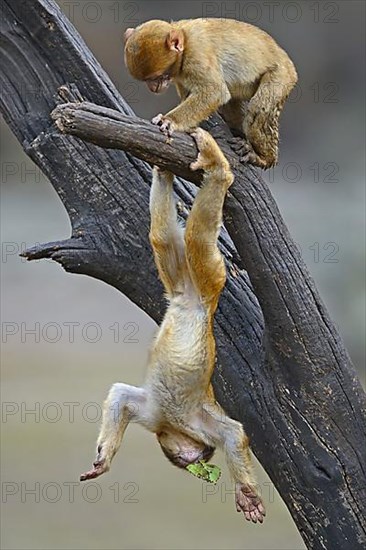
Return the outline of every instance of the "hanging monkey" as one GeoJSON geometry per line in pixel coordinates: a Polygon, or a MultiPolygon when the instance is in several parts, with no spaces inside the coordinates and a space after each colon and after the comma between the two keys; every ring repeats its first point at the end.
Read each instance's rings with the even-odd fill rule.
{"type": "Polygon", "coordinates": [[[229,126],[241,136],[233,140],[233,146],[241,156],[241,160],[265,168],[273,167],[278,162],[278,145],[279,137],[278,122],[281,111],[287,98],[297,81],[297,75],[294,65],[286,53],[269,34],[254,26],[237,20],[208,18],[177,21],[170,23],[158,20],[147,21],[135,29],[130,28],[125,31],[125,62],[132,76],[137,79],[145,82],[151,91],[159,93],[167,89],[171,83],[175,84],[182,103],[165,115],[158,114],[152,122],[169,135],[174,131],[187,131],[198,126],[200,122],[219,109],[229,126]]]}
{"type": "Polygon", "coordinates": [[[136,422],[155,434],[166,457],[179,469],[211,458],[217,446],[224,451],[229,469],[234,482],[236,507],[249,521],[262,523],[265,513],[263,503],[257,493],[252,471],[249,442],[241,424],[227,416],[217,402],[210,382],[215,362],[215,341],[213,333],[213,318],[226,277],[224,262],[217,246],[217,241],[222,219],[222,211],[226,193],[234,179],[228,162],[212,137],[200,128],[193,133],[200,154],[190,168],[204,171],[203,184],[195,200],[184,230],[178,223],[173,193],[173,174],[154,168],[150,199],[151,226],[150,239],[158,272],[165,288],[169,305],[150,352],[147,375],[143,387],[134,387],[119,382],[113,385],[105,402],[101,429],[97,444],[97,456],[92,469],[81,476],[81,480],[94,479],[110,469],[112,459],[120,447],[125,430],[130,422],[136,422]]]}

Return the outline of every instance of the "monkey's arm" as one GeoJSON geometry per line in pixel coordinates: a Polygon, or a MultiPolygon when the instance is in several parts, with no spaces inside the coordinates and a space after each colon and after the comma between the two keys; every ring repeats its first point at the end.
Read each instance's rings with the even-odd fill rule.
{"type": "Polygon", "coordinates": [[[143,424],[147,422],[146,402],[146,393],[144,389],[120,383],[115,383],[111,388],[104,404],[102,424],[97,444],[97,456],[92,469],[80,476],[80,480],[83,481],[96,478],[110,469],[111,462],[120,447],[124,433],[130,421],[137,422],[143,424]]]}
{"type": "Polygon", "coordinates": [[[183,84],[177,82],[175,85],[178,95],[182,103],[185,100],[188,95],[188,91],[184,88],[183,84]]]}
{"type": "MultiPolygon", "coordinates": [[[[210,79],[204,80],[198,85],[192,87],[187,97],[180,104],[165,115],[158,114],[152,121],[155,124],[159,125],[163,131],[172,132],[175,130],[180,131],[187,131],[198,126],[200,122],[204,120],[221,106],[229,101],[231,96],[227,87],[220,74],[214,75],[216,79],[210,75],[210,79]]],[[[178,88],[178,94],[185,93],[182,88],[178,88]]]]}

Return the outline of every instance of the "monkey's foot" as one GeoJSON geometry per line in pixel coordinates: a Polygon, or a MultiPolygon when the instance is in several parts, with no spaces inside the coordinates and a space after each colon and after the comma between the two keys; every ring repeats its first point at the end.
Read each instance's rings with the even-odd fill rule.
{"type": "Polygon", "coordinates": [[[93,469],[92,469],[87,472],[86,472],[80,476],[80,481],[83,481],[97,478],[98,477],[109,470],[109,467],[106,460],[104,459],[99,459],[101,460],[96,460],[93,464],[93,469]]]}
{"type": "Polygon", "coordinates": [[[247,484],[243,484],[237,483],[235,492],[236,504],[236,508],[238,512],[243,512],[246,520],[251,521],[255,523],[263,523],[264,517],[266,514],[265,509],[263,503],[261,499],[258,495],[253,487],[247,484]]]}
{"type": "Polygon", "coordinates": [[[152,124],[159,126],[159,129],[166,135],[170,137],[172,134],[174,130],[172,121],[161,114],[157,114],[152,120],[152,124]]]}
{"type": "Polygon", "coordinates": [[[238,137],[233,137],[229,140],[229,144],[232,149],[236,153],[241,157],[242,157],[249,153],[254,153],[253,147],[252,147],[251,143],[241,136],[236,136],[238,137]]]}
{"type": "Polygon", "coordinates": [[[240,163],[248,163],[261,168],[269,168],[267,161],[261,158],[255,151],[251,143],[244,138],[240,137],[234,137],[228,141],[234,152],[238,154],[240,163]]]}

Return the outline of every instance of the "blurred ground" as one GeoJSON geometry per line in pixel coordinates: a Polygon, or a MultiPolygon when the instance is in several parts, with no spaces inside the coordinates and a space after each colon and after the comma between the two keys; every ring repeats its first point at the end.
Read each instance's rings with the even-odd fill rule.
{"type": "MultiPolygon", "coordinates": [[[[214,494],[201,482],[170,467],[151,435],[132,425],[109,474],[95,484],[79,485],[78,477],[92,462],[102,403],[111,382],[142,383],[148,347],[155,329],[153,322],[124,297],[105,284],[83,276],[65,274],[58,265],[45,261],[27,264],[17,256],[21,250],[36,243],[69,236],[69,221],[55,192],[23,154],[19,145],[3,123],[1,129],[2,331],[2,549],[172,548],[177,549],[299,549],[304,547],[288,513],[264,472],[256,467],[269,514],[263,526],[250,526],[236,513],[226,468],[214,494]]],[[[364,181],[364,90],[364,2],[175,2],[171,1],[113,2],[59,2],[108,73],[139,115],[149,117],[166,110],[177,101],[173,91],[162,97],[152,96],[139,84],[131,82],[123,66],[121,31],[147,19],[197,17],[210,9],[212,15],[242,18],[269,31],[291,55],[297,66],[300,78],[297,94],[286,107],[281,124],[281,161],[276,170],[266,175],[283,215],[300,247],[324,299],[345,340],[363,381],[365,377],[364,364],[364,181]]],[[[215,462],[224,466],[223,456],[217,455],[215,462]]]]}

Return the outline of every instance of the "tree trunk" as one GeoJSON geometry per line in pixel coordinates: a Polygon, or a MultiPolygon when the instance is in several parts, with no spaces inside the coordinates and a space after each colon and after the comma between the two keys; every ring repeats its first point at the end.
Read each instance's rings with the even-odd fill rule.
{"type": "MultiPolygon", "coordinates": [[[[241,164],[227,145],[228,129],[217,117],[208,126],[233,165],[235,180],[225,204],[225,227],[219,240],[227,264],[228,280],[220,302],[215,325],[218,348],[218,360],[213,381],[217,398],[229,414],[243,423],[250,437],[254,452],[270,476],[289,509],[308,547],[316,549],[361,548],[366,546],[365,397],[347,353],[270,193],[257,170],[241,164]]],[[[129,125],[127,117],[133,114],[75,30],[52,0],[0,0],[2,14],[0,52],[1,112],[27,153],[47,175],[65,205],[72,223],[72,234],[69,240],[44,245],[26,252],[27,259],[52,258],[68,271],[87,274],[107,282],[120,290],[158,322],[162,318],[164,303],[148,240],[148,201],[150,168],[142,159],[167,167],[179,175],[199,184],[199,175],[189,171],[189,163],[197,153],[191,136],[177,134],[168,145],[155,127],[139,119],[129,125]],[[110,132],[102,145],[125,148],[125,152],[115,149],[104,149],[60,132],[50,115],[57,103],[57,91],[63,85],[62,96],[70,100],[82,99],[116,111],[104,111],[90,105],[59,107],[53,115],[61,129],[98,143],[98,124],[105,122],[110,132]]],[[[177,178],[176,187],[183,218],[193,199],[193,185],[177,178]]]]}

